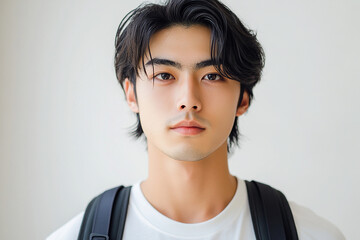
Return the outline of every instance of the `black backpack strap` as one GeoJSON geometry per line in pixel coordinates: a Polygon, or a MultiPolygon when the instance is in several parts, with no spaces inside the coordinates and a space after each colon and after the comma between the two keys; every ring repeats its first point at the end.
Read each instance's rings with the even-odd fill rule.
{"type": "Polygon", "coordinates": [[[89,240],[109,240],[109,229],[113,204],[115,197],[116,193],[124,187],[122,186],[105,191],[100,197],[100,198],[99,202],[96,207],[93,225],[89,240]]]}
{"type": "MultiPolygon", "coordinates": [[[[125,225],[129,200],[131,189],[131,187],[125,187],[120,193],[116,203],[115,209],[116,213],[113,219],[112,220],[117,227],[117,231],[116,238],[117,239],[121,240],[123,236],[125,225]],[[117,218],[116,214],[120,215],[117,218]]],[[[116,229],[115,227],[114,230],[116,229]]]]}
{"type": "Polygon", "coordinates": [[[298,240],[298,237],[295,224],[291,210],[285,196],[279,191],[265,184],[254,181],[245,181],[247,189],[250,209],[253,224],[256,237],[257,240],[298,240]]]}
{"type": "Polygon", "coordinates": [[[127,211],[131,187],[120,186],[115,188],[108,190],[96,197],[89,203],[86,209],[83,219],[78,237],[78,240],[104,240],[121,239],[123,234],[127,211]],[[115,231],[112,225],[116,225],[115,231]]]}

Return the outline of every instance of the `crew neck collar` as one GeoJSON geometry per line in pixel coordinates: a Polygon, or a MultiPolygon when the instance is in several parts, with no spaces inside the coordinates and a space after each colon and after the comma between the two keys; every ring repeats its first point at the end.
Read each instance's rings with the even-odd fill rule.
{"type": "Polygon", "coordinates": [[[139,182],[133,186],[130,198],[133,200],[130,202],[147,223],[151,225],[159,231],[174,237],[191,237],[193,238],[210,236],[217,233],[225,227],[230,225],[240,214],[243,210],[246,203],[245,201],[247,196],[245,182],[241,179],[237,178],[237,188],[234,196],[227,206],[216,216],[206,221],[198,223],[182,223],[171,219],[157,211],[146,199],[140,187],[141,182],[139,182]]]}

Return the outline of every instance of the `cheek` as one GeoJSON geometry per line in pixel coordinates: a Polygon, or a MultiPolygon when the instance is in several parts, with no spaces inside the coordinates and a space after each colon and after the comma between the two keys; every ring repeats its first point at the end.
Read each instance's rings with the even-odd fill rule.
{"type": "Polygon", "coordinates": [[[170,97],[171,95],[170,91],[165,91],[165,89],[160,89],[161,88],[153,87],[155,88],[149,87],[145,89],[141,89],[139,93],[139,96],[141,96],[139,100],[139,107],[141,111],[148,112],[150,111],[155,113],[155,112],[160,114],[162,112],[166,111],[170,105],[171,99],[170,97]]]}
{"type": "Polygon", "coordinates": [[[238,90],[236,86],[231,85],[229,86],[223,87],[221,86],[217,88],[213,88],[206,92],[206,102],[203,103],[207,105],[211,105],[208,107],[213,107],[217,109],[221,112],[234,112],[235,115],[238,100],[240,93],[240,87],[238,90]]]}
{"type": "Polygon", "coordinates": [[[227,91],[223,94],[216,93],[218,94],[213,93],[209,98],[206,105],[209,110],[208,112],[213,120],[213,122],[221,132],[226,132],[230,131],[233,125],[236,115],[237,104],[238,100],[238,96],[237,92],[227,91]]]}
{"type": "Polygon", "coordinates": [[[145,83],[139,84],[138,91],[137,90],[138,96],[138,102],[140,118],[142,126],[145,132],[149,128],[153,128],[160,124],[163,125],[166,120],[166,114],[169,112],[171,103],[169,96],[168,97],[169,92],[162,89],[156,87],[152,88],[152,82],[149,83],[150,86],[144,86],[145,83]]]}

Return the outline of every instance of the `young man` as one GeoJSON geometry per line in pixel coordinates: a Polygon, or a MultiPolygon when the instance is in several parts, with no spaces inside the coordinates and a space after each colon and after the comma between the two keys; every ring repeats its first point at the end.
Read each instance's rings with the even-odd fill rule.
{"type": "MultiPolygon", "coordinates": [[[[137,116],[138,124],[134,133],[138,138],[144,134],[147,141],[149,167],[148,178],[132,187],[127,213],[123,239],[255,239],[255,235],[248,202],[248,197],[244,180],[231,175],[228,166],[228,152],[238,139],[237,118],[247,111],[252,98],[252,89],[259,80],[264,63],[263,51],[254,34],[244,26],[236,16],[225,6],[216,0],[170,0],[164,5],[147,4],[136,9],[120,24],[116,37],[116,50],[115,61],[116,75],[125,92],[127,102],[130,108],[137,116]]],[[[336,240],[344,238],[337,228],[307,209],[290,202],[299,239],[319,239],[336,240]]],[[[83,212],[53,234],[47,239],[77,239],[84,214],[83,212]]]]}

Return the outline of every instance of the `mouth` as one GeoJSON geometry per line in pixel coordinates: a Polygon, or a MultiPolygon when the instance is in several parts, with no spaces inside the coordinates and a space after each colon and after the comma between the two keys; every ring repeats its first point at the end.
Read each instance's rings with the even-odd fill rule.
{"type": "Polygon", "coordinates": [[[179,126],[181,127],[172,128],[170,129],[182,135],[188,135],[186,136],[196,135],[202,133],[205,129],[206,128],[195,127],[189,126],[191,127],[183,126],[179,126]]]}

